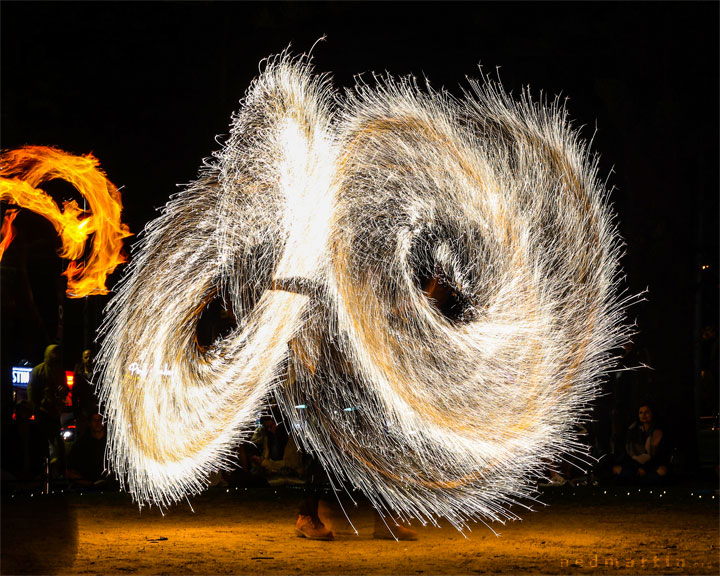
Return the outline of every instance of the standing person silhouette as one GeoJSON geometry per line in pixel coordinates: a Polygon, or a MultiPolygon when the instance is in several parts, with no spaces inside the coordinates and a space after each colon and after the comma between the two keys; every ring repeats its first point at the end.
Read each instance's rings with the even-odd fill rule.
{"type": "Polygon", "coordinates": [[[68,396],[68,388],[64,372],[61,365],[61,348],[57,345],[50,345],[45,350],[44,361],[33,369],[30,375],[28,387],[28,395],[38,424],[48,442],[48,455],[55,471],[56,476],[63,477],[65,473],[65,455],[64,444],[60,434],[62,408],[68,396]]]}
{"type": "Polygon", "coordinates": [[[80,363],[76,364],[74,371],[74,383],[72,393],[72,402],[73,412],[76,422],[76,433],[78,438],[83,435],[88,426],[91,416],[99,412],[99,405],[97,397],[95,393],[95,386],[92,381],[93,365],[93,352],[89,348],[83,351],[80,363]]]}

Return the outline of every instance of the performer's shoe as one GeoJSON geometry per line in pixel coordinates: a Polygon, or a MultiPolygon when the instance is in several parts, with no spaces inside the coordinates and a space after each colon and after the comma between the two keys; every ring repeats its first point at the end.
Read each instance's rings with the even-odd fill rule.
{"type": "Polygon", "coordinates": [[[376,514],[373,538],[377,539],[381,539],[405,541],[413,541],[417,540],[418,536],[416,531],[398,524],[391,520],[388,527],[378,515],[376,514]]]}
{"type": "Polygon", "coordinates": [[[299,515],[295,529],[297,536],[315,540],[334,540],[334,533],[325,526],[319,518],[314,519],[310,516],[303,515],[299,515]]]}

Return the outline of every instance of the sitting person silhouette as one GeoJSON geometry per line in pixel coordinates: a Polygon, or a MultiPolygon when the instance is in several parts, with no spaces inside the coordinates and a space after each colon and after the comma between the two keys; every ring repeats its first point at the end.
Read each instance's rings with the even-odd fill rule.
{"type": "Polygon", "coordinates": [[[278,424],[274,416],[268,415],[260,418],[260,425],[253,434],[251,441],[257,447],[259,454],[250,455],[250,460],[254,465],[254,472],[262,476],[269,476],[279,474],[288,474],[299,476],[302,471],[302,457],[299,453],[292,437],[288,433],[283,422],[278,424]]]}
{"type": "Polygon", "coordinates": [[[668,471],[662,430],[655,421],[653,408],[650,403],[646,402],[639,407],[637,420],[628,428],[626,437],[625,452],[618,464],[613,467],[613,472],[620,483],[632,482],[655,483],[667,476],[668,471]]]}

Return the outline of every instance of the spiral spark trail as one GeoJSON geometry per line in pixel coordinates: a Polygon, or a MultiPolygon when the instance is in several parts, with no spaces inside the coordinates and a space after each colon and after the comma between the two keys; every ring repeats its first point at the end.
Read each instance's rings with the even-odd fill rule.
{"type": "Polygon", "coordinates": [[[244,439],[265,395],[273,393],[303,448],[315,453],[331,476],[361,489],[379,509],[423,522],[445,517],[460,529],[469,522],[515,518],[508,505],[534,496],[534,485],[544,465],[565,453],[585,454],[572,429],[585,418],[601,378],[615,363],[611,351],[629,338],[623,311],[631,299],[617,296],[621,245],[597,167],[558,103],[533,102],[527,91],[517,102],[491,81],[473,82],[462,100],[418,85],[409,79],[376,78],[376,87],[361,83],[341,98],[323,77],[313,77],[308,60],[274,57],[250,88],[224,146],[202,170],[199,179],[173,198],[147,230],[119,291],[109,307],[100,359],[111,441],[109,459],[137,500],[163,506],[204,489],[209,473],[228,464],[233,446],[244,439]],[[237,319],[236,328],[207,347],[195,335],[203,311],[218,297],[227,302],[237,319]]]}

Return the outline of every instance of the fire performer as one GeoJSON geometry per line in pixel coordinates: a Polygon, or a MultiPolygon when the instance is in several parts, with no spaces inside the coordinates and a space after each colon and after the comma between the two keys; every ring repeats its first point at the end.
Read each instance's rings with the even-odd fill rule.
{"type": "Polygon", "coordinates": [[[603,375],[616,364],[613,352],[630,338],[623,311],[635,298],[619,296],[621,243],[596,159],[570,125],[561,102],[534,101],[527,90],[517,101],[492,81],[472,82],[462,98],[418,86],[414,79],[376,78],[376,87],[362,82],[341,97],[324,77],[314,75],[306,58],[274,57],[250,88],[222,149],[207,163],[196,180],[169,201],[160,217],[150,224],[107,314],[99,363],[109,429],[109,461],[138,501],[165,506],[202,491],[213,473],[229,465],[233,447],[246,439],[258,408],[268,395],[274,396],[304,449],[335,479],[361,491],[382,514],[407,522],[435,523],[443,517],[460,530],[473,522],[517,519],[517,504],[535,497],[546,463],[573,452],[581,462],[588,449],[577,440],[576,424],[586,418],[603,375]],[[197,328],[204,311],[221,295],[231,304],[238,326],[206,347],[198,344],[197,328]],[[300,343],[289,358],[296,377],[287,380],[281,369],[291,341],[300,343]],[[330,347],[339,350],[339,361],[320,362],[330,347]],[[312,293],[284,287],[283,283],[312,288],[312,293]],[[304,417],[294,406],[307,403],[304,417]]]}

